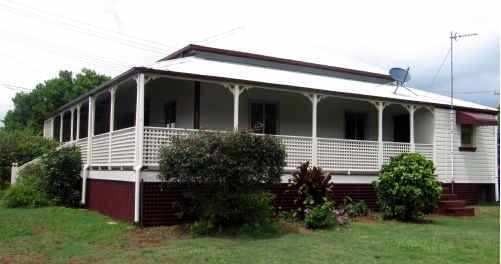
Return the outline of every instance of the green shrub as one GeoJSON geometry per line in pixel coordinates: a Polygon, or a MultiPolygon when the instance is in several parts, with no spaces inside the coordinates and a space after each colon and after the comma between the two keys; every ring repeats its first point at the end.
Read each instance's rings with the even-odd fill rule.
{"type": "Polygon", "coordinates": [[[200,220],[190,224],[189,229],[191,234],[195,236],[201,236],[210,234],[214,232],[215,230],[215,228],[214,223],[208,220],[200,220]]]}
{"type": "Polygon", "coordinates": [[[0,188],[10,182],[10,166],[15,162],[21,165],[55,149],[58,143],[52,140],[49,140],[42,137],[29,130],[6,130],[0,129],[0,188]]]}
{"type": "Polygon", "coordinates": [[[336,224],[336,219],[333,211],[334,209],[332,202],[326,202],[322,204],[314,206],[310,210],[309,208],[305,209],[304,223],[306,227],[311,229],[324,228],[330,227],[336,224]]]}
{"type": "Polygon", "coordinates": [[[180,183],[193,184],[211,184],[219,186],[230,192],[247,191],[249,186],[253,188],[256,184],[267,183],[279,183],[282,169],[285,164],[285,151],[278,140],[271,136],[259,136],[244,132],[232,132],[228,133],[203,133],[186,137],[177,137],[172,140],[172,144],[160,150],[160,178],[164,181],[173,180],[180,183]]]}
{"type": "Polygon", "coordinates": [[[81,168],[81,159],[79,149],[76,147],[65,147],[43,156],[41,161],[41,165],[44,172],[43,188],[51,198],[55,204],[71,207],[75,207],[79,205],[81,190],[81,180],[80,176],[81,168]]]}
{"type": "Polygon", "coordinates": [[[20,207],[25,207],[34,208],[48,205],[51,203],[49,197],[43,188],[44,173],[40,165],[38,164],[28,166],[20,172],[20,174],[15,184],[11,185],[5,192],[2,198],[2,205],[9,208],[20,207]]]}
{"type": "Polygon", "coordinates": [[[435,210],[436,203],[442,192],[442,186],[434,174],[435,169],[432,161],[428,160],[422,155],[415,153],[406,153],[392,158],[389,164],[383,165],[379,173],[379,177],[373,184],[377,194],[378,204],[383,213],[385,218],[393,218],[401,220],[415,220],[423,214],[431,213],[435,210]]]}
{"type": "Polygon", "coordinates": [[[365,201],[354,202],[351,197],[348,196],[344,199],[343,206],[341,209],[341,213],[350,217],[366,216],[369,212],[369,209],[365,201]]]}
{"type": "Polygon", "coordinates": [[[296,214],[296,217],[303,218],[305,209],[313,206],[320,205],[327,201],[331,200],[331,195],[333,191],[333,184],[331,181],[331,176],[328,174],[323,172],[320,167],[312,166],[309,165],[309,160],[301,164],[296,172],[292,176],[289,185],[293,190],[297,190],[297,198],[295,199],[295,203],[298,207],[296,214]]]}
{"type": "Polygon", "coordinates": [[[187,186],[188,190],[182,195],[186,198],[176,203],[181,209],[181,216],[205,223],[212,223],[219,231],[223,229],[237,229],[246,224],[259,225],[269,221],[273,213],[272,200],[272,195],[258,192],[258,185],[280,182],[281,171],[285,163],[285,153],[284,149],[278,140],[271,136],[260,136],[244,132],[231,132],[227,133],[203,133],[186,137],[178,137],[173,139],[171,145],[162,148],[160,152],[160,179],[165,182],[175,182],[187,186]]]}

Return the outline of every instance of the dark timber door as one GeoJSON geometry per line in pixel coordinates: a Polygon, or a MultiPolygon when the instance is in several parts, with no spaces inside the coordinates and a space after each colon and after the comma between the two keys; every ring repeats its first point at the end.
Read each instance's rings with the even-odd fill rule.
{"type": "Polygon", "coordinates": [[[409,115],[407,114],[403,114],[394,117],[394,141],[397,142],[410,142],[410,130],[409,115]]]}

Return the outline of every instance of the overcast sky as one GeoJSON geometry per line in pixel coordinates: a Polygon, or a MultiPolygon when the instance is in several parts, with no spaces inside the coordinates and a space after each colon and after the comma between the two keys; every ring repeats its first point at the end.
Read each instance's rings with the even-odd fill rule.
{"type": "Polygon", "coordinates": [[[66,69],[78,72],[83,66],[114,77],[134,65],[148,64],[190,43],[235,49],[347,67],[385,72],[392,67],[410,67],[412,79],[408,86],[447,94],[449,89],[449,60],[447,59],[441,71],[437,72],[449,48],[449,35],[451,30],[463,33],[475,32],[480,35],[455,42],[454,50],[455,80],[457,97],[492,106],[499,105],[499,71],[499,30],[497,16],[500,9],[493,1],[454,1],[452,6],[446,1],[344,1],[328,5],[319,1],[285,1],[277,3],[270,1],[145,1],[105,1],[97,0],[75,1],[20,1],[0,0],[0,120],[12,106],[11,97],[23,88],[33,88],[37,83],[55,76],[59,70],[66,69]]]}

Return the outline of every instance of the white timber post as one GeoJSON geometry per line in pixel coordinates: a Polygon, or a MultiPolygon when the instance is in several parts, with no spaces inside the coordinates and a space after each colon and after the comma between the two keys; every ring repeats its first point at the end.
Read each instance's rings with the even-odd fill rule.
{"type": "Polygon", "coordinates": [[[115,102],[115,98],[116,86],[112,86],[110,90],[110,108],[109,127],[109,133],[108,160],[108,164],[109,168],[111,168],[112,156],[112,136],[114,129],[115,102]]]}
{"type": "Polygon", "coordinates": [[[318,95],[314,94],[312,97],[312,162],[314,166],[318,166],[318,149],[317,130],[317,110],[318,102],[319,100],[318,95]]]}
{"type": "Polygon", "coordinates": [[[92,154],[92,142],[94,131],[94,119],[95,115],[94,102],[94,98],[91,96],[89,96],[88,101],[88,110],[87,141],[87,158],[86,163],[82,171],[82,198],[81,203],[82,205],[86,204],[86,199],[87,179],[91,168],[92,154]]]}
{"type": "Polygon", "coordinates": [[[415,144],[414,125],[414,120],[415,106],[413,105],[409,105],[408,109],[409,113],[409,117],[410,141],[410,152],[415,152],[415,144]]]}
{"type": "Polygon", "coordinates": [[[305,94],[310,100],[312,104],[312,158],[311,162],[313,166],[318,166],[318,147],[317,128],[317,108],[319,101],[325,97],[325,96],[320,95],[316,94],[305,94]]]}
{"type": "Polygon", "coordinates": [[[498,139],[498,135],[499,131],[498,132],[498,127],[496,124],[495,129],[495,141],[494,139],[495,145],[495,149],[494,166],[494,170],[495,190],[495,197],[496,201],[499,201],[499,194],[500,196],[499,189],[499,177],[498,173],[499,173],[498,165],[499,155],[498,151],[499,151],[498,139]]]}
{"type": "Polygon", "coordinates": [[[63,121],[64,111],[60,113],[60,124],[59,124],[60,126],[59,133],[60,131],[59,136],[59,142],[62,143],[63,141],[63,121]]]}
{"type": "Polygon", "coordinates": [[[383,164],[383,113],[385,106],[383,102],[379,102],[377,103],[378,115],[378,164],[379,168],[381,168],[383,164]]]}
{"type": "Polygon", "coordinates": [[[70,113],[71,113],[70,130],[70,142],[74,140],[73,136],[74,136],[73,130],[74,128],[74,108],[71,108],[70,113]]]}
{"type": "Polygon", "coordinates": [[[81,104],[78,104],[76,109],[77,111],[77,119],[76,123],[77,121],[76,128],[76,140],[79,140],[80,138],[80,116],[81,104]]]}
{"type": "Polygon", "coordinates": [[[54,120],[56,119],[52,118],[50,120],[51,127],[50,132],[50,139],[54,139],[54,120]]]}
{"type": "Polygon", "coordinates": [[[233,114],[234,118],[233,119],[233,127],[236,132],[238,130],[239,122],[239,103],[240,91],[240,87],[239,85],[235,85],[233,89],[233,95],[234,99],[233,106],[234,109],[233,114]]]}
{"type": "Polygon", "coordinates": [[[233,127],[234,131],[238,131],[239,123],[239,98],[242,93],[247,89],[250,87],[243,87],[239,85],[224,84],[225,89],[226,88],[232,93],[233,97],[233,127]]]}
{"type": "Polygon", "coordinates": [[[11,185],[15,183],[18,175],[18,164],[14,162],[13,164],[12,162],[11,171],[11,185]]]}
{"type": "Polygon", "coordinates": [[[144,115],[144,90],[145,82],[144,73],[139,73],[136,79],[137,88],[136,101],[136,120],[135,127],[136,131],[135,136],[135,169],[136,173],[135,182],[135,193],[134,200],[135,198],[134,209],[134,222],[139,224],[140,218],[140,189],[141,171],[143,164],[143,155],[144,115]]]}

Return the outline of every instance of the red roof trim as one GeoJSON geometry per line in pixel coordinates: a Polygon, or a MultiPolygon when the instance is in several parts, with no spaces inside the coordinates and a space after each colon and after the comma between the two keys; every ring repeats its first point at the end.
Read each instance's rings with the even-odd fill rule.
{"type": "Polygon", "coordinates": [[[200,51],[220,54],[238,57],[260,60],[272,62],[282,63],[292,65],[307,67],[318,69],[335,71],[337,72],[355,75],[359,75],[392,81],[394,80],[389,75],[346,68],[332,66],[314,63],[307,62],[288,59],[269,56],[245,52],[202,46],[198,45],[191,44],[175,52],[160,60],[160,61],[167,60],[184,57],[188,53],[192,51],[200,51]]]}
{"type": "Polygon", "coordinates": [[[470,112],[458,111],[456,117],[457,123],[462,124],[468,124],[483,125],[487,126],[492,125],[497,125],[497,120],[495,115],[488,114],[482,113],[470,112]]]}

